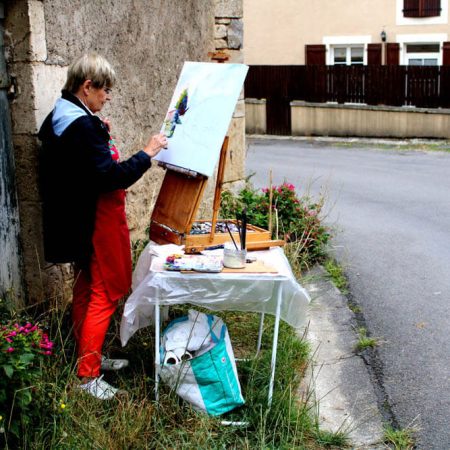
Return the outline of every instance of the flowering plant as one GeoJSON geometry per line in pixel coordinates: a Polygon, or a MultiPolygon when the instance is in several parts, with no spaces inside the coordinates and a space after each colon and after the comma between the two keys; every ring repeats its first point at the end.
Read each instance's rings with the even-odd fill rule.
{"type": "Polygon", "coordinates": [[[53,343],[39,325],[28,322],[23,325],[11,322],[0,326],[0,372],[4,372],[0,376],[0,415],[4,418],[11,418],[9,430],[17,435],[19,431],[19,422],[26,426],[32,415],[30,405],[33,399],[33,394],[36,390],[36,385],[41,375],[42,363],[44,358],[50,357],[53,353],[53,343]]]}
{"type": "MultiPolygon", "coordinates": [[[[323,225],[320,217],[323,205],[323,199],[316,202],[306,196],[298,197],[295,186],[290,183],[285,182],[278,186],[272,186],[272,223],[273,237],[277,239],[284,239],[289,243],[299,244],[301,265],[307,266],[320,260],[325,254],[325,248],[330,236],[328,229],[323,225]]],[[[247,185],[236,197],[229,191],[222,192],[221,215],[225,218],[233,218],[240,215],[245,207],[246,209],[248,222],[254,225],[269,229],[270,188],[255,190],[247,185]]]]}

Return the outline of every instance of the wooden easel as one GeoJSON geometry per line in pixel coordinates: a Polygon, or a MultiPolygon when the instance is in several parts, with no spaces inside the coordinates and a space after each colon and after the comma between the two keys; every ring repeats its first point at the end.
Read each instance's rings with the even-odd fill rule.
{"type": "Polygon", "coordinates": [[[229,138],[230,137],[226,136],[223,143],[221,150],[218,169],[216,181],[215,192],[213,206],[213,213],[211,231],[209,241],[211,245],[214,241],[216,224],[219,211],[220,207],[221,195],[223,184],[227,152],[228,148],[229,138]]]}
{"type": "MultiPolygon", "coordinates": [[[[215,245],[220,245],[230,240],[229,235],[224,233],[219,234],[215,232],[220,205],[225,169],[229,138],[226,136],[221,148],[213,204],[213,213],[211,223],[211,230],[209,234],[197,235],[190,234],[208,180],[206,176],[167,168],[165,176],[151,217],[150,230],[150,239],[159,244],[173,243],[179,245],[185,244],[185,253],[196,253],[215,245]]],[[[260,228],[249,224],[246,228],[252,232],[247,234],[247,250],[264,249],[273,246],[285,245],[283,240],[272,240],[269,231],[260,228]]],[[[239,238],[235,232],[236,239],[239,243],[239,238]]],[[[226,220],[231,223],[235,220],[226,220]]]]}
{"type": "MultiPolygon", "coordinates": [[[[150,236],[152,240],[160,244],[174,243],[179,245],[183,244],[184,237],[189,234],[204,193],[208,179],[206,176],[199,174],[195,175],[191,175],[168,168],[165,175],[157,200],[154,207],[151,219],[150,232],[150,236]]],[[[225,137],[221,150],[215,192],[213,211],[213,218],[214,226],[211,230],[212,234],[208,242],[213,242],[214,238],[214,230],[220,206],[220,197],[223,180],[227,148],[228,146],[228,137],[225,137]]]]}

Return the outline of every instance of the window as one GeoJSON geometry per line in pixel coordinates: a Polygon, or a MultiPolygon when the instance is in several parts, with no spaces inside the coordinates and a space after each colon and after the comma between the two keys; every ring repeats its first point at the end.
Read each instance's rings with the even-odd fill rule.
{"type": "Polygon", "coordinates": [[[416,43],[414,44],[406,44],[406,59],[408,65],[433,66],[438,65],[440,50],[440,45],[435,43],[416,43]]]}
{"type": "Polygon", "coordinates": [[[349,45],[347,46],[336,46],[332,47],[333,57],[332,61],[334,65],[363,65],[364,61],[364,45],[349,45]]]}
{"type": "Polygon", "coordinates": [[[334,49],[334,65],[346,65],[347,63],[347,49],[344,47],[337,47],[335,48],[334,49]]]}
{"type": "Polygon", "coordinates": [[[431,17],[440,16],[441,12],[441,0],[404,0],[403,9],[403,13],[404,17],[431,17]]]}

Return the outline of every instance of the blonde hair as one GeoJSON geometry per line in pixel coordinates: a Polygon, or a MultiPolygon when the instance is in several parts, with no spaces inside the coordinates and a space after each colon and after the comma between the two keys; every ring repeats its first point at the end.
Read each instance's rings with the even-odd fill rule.
{"type": "Polygon", "coordinates": [[[111,88],[114,84],[116,80],[116,76],[114,70],[105,58],[95,53],[91,53],[83,55],[74,61],[72,63],[69,67],[66,82],[63,89],[75,94],[82,84],[87,80],[91,80],[94,87],[99,88],[106,87],[111,88]]]}

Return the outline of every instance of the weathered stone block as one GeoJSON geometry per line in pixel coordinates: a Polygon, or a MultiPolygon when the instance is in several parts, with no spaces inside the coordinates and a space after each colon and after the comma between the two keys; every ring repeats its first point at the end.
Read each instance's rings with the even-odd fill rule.
{"type": "Polygon", "coordinates": [[[27,63],[14,63],[8,67],[10,75],[15,77],[17,84],[16,96],[15,97],[11,104],[12,130],[13,134],[24,134],[36,129],[35,120],[35,113],[34,96],[35,89],[32,83],[33,75],[33,69],[31,64],[27,63]]]}
{"type": "Polygon", "coordinates": [[[45,290],[43,289],[40,269],[45,264],[42,257],[43,253],[41,215],[41,208],[39,203],[26,201],[20,204],[21,237],[24,278],[27,289],[28,297],[41,300],[45,298],[45,290]]]}
{"type": "Polygon", "coordinates": [[[245,99],[245,109],[246,133],[251,134],[265,134],[267,129],[266,108],[266,100],[250,99],[245,99]]]}
{"type": "Polygon", "coordinates": [[[239,118],[233,118],[230,124],[227,135],[230,137],[225,170],[224,181],[229,182],[241,180],[245,178],[245,120],[244,116],[239,118]]]}
{"type": "Polygon", "coordinates": [[[45,298],[49,300],[51,303],[61,307],[71,300],[72,296],[72,288],[74,280],[74,276],[71,264],[58,264],[56,265],[49,265],[43,268],[42,273],[42,281],[43,291],[45,294],[45,298]]]}
{"type": "Polygon", "coordinates": [[[229,54],[229,60],[226,62],[231,63],[240,63],[240,64],[244,63],[244,53],[240,50],[232,50],[228,49],[227,52],[228,56],[229,54]]]}
{"type": "Polygon", "coordinates": [[[15,170],[16,177],[16,185],[18,196],[19,204],[26,202],[39,202],[40,197],[38,183],[38,152],[39,142],[35,135],[27,134],[23,134],[19,135],[13,136],[14,146],[15,170]]]}
{"type": "Polygon", "coordinates": [[[239,18],[243,16],[243,0],[216,0],[215,15],[217,17],[232,17],[239,18]]]}
{"type": "Polygon", "coordinates": [[[164,170],[153,164],[153,166],[140,180],[127,190],[127,202],[126,207],[128,224],[130,231],[132,241],[137,239],[148,238],[146,230],[150,223],[150,217],[160,189],[161,184],[165,174],[164,170]]]}
{"type": "Polygon", "coordinates": [[[237,102],[235,110],[233,114],[233,118],[238,118],[245,117],[245,103],[243,99],[237,102]]]}
{"type": "Polygon", "coordinates": [[[27,2],[23,1],[18,2],[9,2],[8,5],[5,21],[5,51],[8,64],[17,61],[27,61],[29,57],[30,43],[30,26],[28,14],[28,7],[27,2]]]}
{"type": "Polygon", "coordinates": [[[35,101],[35,126],[30,128],[29,132],[37,132],[45,118],[53,108],[56,101],[61,96],[61,90],[66,80],[67,72],[67,67],[62,67],[55,65],[48,65],[41,63],[32,65],[33,70],[32,75],[32,83],[35,87],[34,97],[35,101]]]}
{"type": "Polygon", "coordinates": [[[243,23],[241,19],[233,19],[230,24],[228,28],[228,47],[231,49],[241,49],[243,42],[243,23]]]}
{"type": "Polygon", "coordinates": [[[216,18],[215,22],[216,24],[220,24],[229,25],[231,21],[231,19],[227,18],[216,18]]]}
{"type": "Polygon", "coordinates": [[[219,50],[220,49],[224,49],[228,48],[228,45],[226,40],[224,39],[216,39],[214,40],[215,46],[215,48],[219,50]]]}
{"type": "Polygon", "coordinates": [[[227,34],[227,27],[224,25],[215,25],[215,39],[221,39],[226,38],[227,34]]]}
{"type": "Polygon", "coordinates": [[[32,0],[27,1],[11,2],[8,5],[7,14],[5,24],[6,34],[6,51],[8,62],[43,61],[46,59],[45,27],[44,8],[42,1],[32,0]]]}
{"type": "Polygon", "coordinates": [[[47,52],[45,36],[45,27],[44,6],[42,1],[30,0],[28,13],[30,26],[30,47],[29,52],[31,61],[45,61],[47,56],[47,52]]]}

